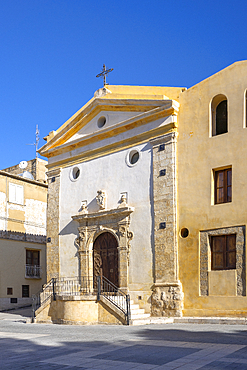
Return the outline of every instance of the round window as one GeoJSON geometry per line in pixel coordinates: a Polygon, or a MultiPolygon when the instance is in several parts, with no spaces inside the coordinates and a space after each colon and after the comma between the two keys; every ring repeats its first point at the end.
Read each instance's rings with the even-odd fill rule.
{"type": "Polygon", "coordinates": [[[99,118],[97,122],[98,127],[101,128],[106,124],[106,117],[103,116],[99,118]]]}
{"type": "Polygon", "coordinates": [[[126,157],[126,161],[128,166],[132,166],[136,165],[136,164],[140,158],[140,152],[138,150],[134,149],[133,149],[129,151],[126,157]]]}
{"type": "Polygon", "coordinates": [[[80,169],[78,167],[74,167],[71,172],[71,176],[70,176],[73,181],[77,180],[79,178],[80,174],[80,169]]]}
{"type": "Polygon", "coordinates": [[[186,228],[182,228],[180,232],[181,237],[183,238],[187,238],[189,234],[189,230],[186,228]]]}
{"type": "Polygon", "coordinates": [[[131,164],[133,165],[134,164],[139,160],[139,152],[135,151],[132,153],[131,151],[129,159],[131,164]]]}

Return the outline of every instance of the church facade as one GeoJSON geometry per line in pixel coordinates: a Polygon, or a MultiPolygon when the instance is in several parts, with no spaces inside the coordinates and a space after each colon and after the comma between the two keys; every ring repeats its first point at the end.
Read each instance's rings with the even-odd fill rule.
{"type": "Polygon", "coordinates": [[[245,155],[247,62],[243,61],[232,65],[189,89],[172,87],[105,86],[97,91],[92,99],[56,131],[52,131],[46,138],[47,142],[39,151],[48,158],[47,280],[54,278],[70,279],[77,277],[80,282],[95,276],[103,276],[124,292],[129,293],[132,300],[147,312],[156,317],[235,315],[243,316],[247,308],[245,259],[246,261],[245,232],[247,219],[243,207],[244,201],[245,175],[243,159],[245,155]]]}

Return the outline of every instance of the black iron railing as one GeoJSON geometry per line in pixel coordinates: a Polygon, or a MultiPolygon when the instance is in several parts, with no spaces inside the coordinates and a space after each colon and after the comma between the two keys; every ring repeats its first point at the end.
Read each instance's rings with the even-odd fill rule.
{"type": "Polygon", "coordinates": [[[122,291],[106,278],[102,276],[103,277],[99,276],[97,278],[97,300],[100,300],[100,296],[102,295],[109,301],[119,309],[119,310],[123,312],[125,316],[126,324],[129,325],[131,317],[130,310],[130,296],[122,291]]]}
{"type": "Polygon", "coordinates": [[[34,321],[35,315],[35,311],[40,307],[45,305],[47,301],[48,301],[51,299],[56,300],[56,279],[52,278],[49,282],[45,284],[42,288],[37,294],[32,296],[32,321],[34,321]]]}
{"type": "Polygon", "coordinates": [[[85,276],[78,278],[79,277],[67,278],[53,278],[46,284],[43,287],[36,295],[33,295],[33,303],[32,308],[33,316],[33,322],[35,317],[35,312],[38,308],[43,306],[50,300],[56,300],[57,295],[65,296],[84,295],[97,295],[97,300],[100,301],[102,295],[103,296],[121,311],[125,316],[126,324],[129,325],[130,319],[130,298],[128,294],[126,294],[104,277],[96,276],[98,277],[92,277],[85,276]]]}

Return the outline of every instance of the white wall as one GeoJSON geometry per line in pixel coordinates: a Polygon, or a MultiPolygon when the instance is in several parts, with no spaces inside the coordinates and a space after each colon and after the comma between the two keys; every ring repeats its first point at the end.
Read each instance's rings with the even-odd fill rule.
{"type": "Polygon", "coordinates": [[[152,251],[151,242],[152,220],[150,199],[152,192],[151,186],[152,176],[151,147],[149,143],[131,147],[140,150],[140,159],[133,167],[129,167],[126,163],[126,157],[130,149],[124,150],[76,165],[80,170],[80,177],[75,181],[71,181],[70,174],[73,166],[63,169],[61,174],[60,213],[60,240],[61,276],[68,276],[78,275],[78,258],[76,255],[77,249],[74,242],[78,234],[77,228],[78,226],[77,222],[71,220],[71,216],[77,214],[80,208],[82,200],[87,200],[89,213],[99,209],[95,198],[99,189],[105,190],[107,194],[107,209],[115,208],[119,205],[120,195],[121,192],[128,192],[128,205],[135,207],[135,211],[131,215],[130,230],[134,232],[134,238],[131,243],[130,265],[129,268],[130,274],[129,278],[131,286],[136,290],[139,286],[143,288],[145,283],[149,289],[152,282],[152,251]]]}

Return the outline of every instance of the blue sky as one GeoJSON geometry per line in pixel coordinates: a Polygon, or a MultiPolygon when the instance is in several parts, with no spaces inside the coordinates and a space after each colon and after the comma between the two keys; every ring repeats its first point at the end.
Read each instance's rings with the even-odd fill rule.
{"type": "Polygon", "coordinates": [[[106,81],[110,84],[190,87],[236,61],[247,59],[247,2],[243,0],[230,1],[166,0],[153,1],[139,0],[112,1],[56,0],[0,0],[0,57],[1,61],[0,106],[1,131],[0,142],[1,151],[0,164],[1,169],[35,157],[35,147],[26,145],[35,142],[35,127],[39,126],[41,136],[39,147],[44,144],[43,137],[60,126],[90,99],[98,88],[102,87],[103,81],[95,77],[101,70],[104,62],[108,68],[115,68],[106,81]]]}

